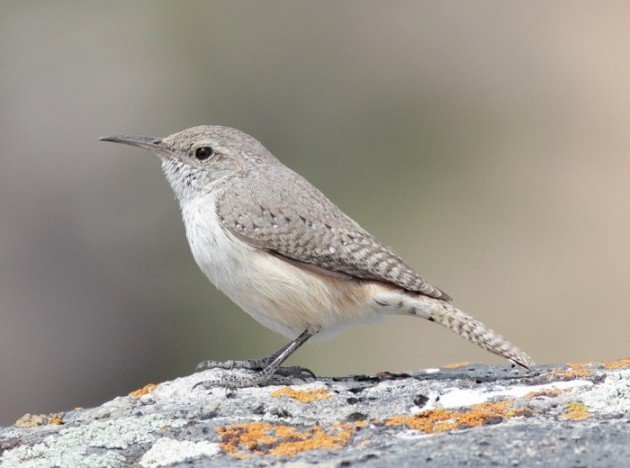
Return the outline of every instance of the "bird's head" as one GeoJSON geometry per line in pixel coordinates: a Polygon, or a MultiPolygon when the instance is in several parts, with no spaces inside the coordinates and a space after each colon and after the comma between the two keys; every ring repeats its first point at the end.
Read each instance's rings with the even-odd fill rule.
{"type": "Polygon", "coordinates": [[[180,200],[199,195],[212,189],[213,182],[258,164],[272,164],[277,161],[262,144],[252,137],[237,129],[220,126],[206,125],[190,128],[163,138],[158,137],[136,136],[126,134],[103,137],[99,140],[125,144],[150,150],[162,159],[162,168],[176,195],[180,200]]]}

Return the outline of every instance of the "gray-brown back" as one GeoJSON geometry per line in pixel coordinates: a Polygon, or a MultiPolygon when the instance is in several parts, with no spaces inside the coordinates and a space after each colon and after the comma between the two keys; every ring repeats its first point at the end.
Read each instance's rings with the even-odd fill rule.
{"type": "Polygon", "coordinates": [[[379,242],[343,212],[314,186],[296,173],[274,160],[241,171],[237,177],[232,177],[217,201],[217,211],[223,226],[239,238],[253,246],[270,252],[293,263],[302,263],[304,267],[365,280],[373,280],[388,283],[406,290],[445,300],[451,300],[448,295],[425,281],[408,266],[393,250],[379,242]]]}

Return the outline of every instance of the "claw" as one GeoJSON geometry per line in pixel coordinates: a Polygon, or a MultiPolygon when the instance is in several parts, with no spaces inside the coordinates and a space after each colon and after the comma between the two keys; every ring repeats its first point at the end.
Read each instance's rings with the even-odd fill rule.
{"type": "Polygon", "coordinates": [[[202,361],[196,366],[195,370],[196,372],[199,371],[213,367],[209,364],[213,361],[202,361]]]}
{"type": "Polygon", "coordinates": [[[205,388],[207,388],[205,384],[208,382],[206,381],[199,381],[201,382],[197,382],[194,386],[193,384],[192,390],[195,390],[197,387],[202,386],[205,388]]]}

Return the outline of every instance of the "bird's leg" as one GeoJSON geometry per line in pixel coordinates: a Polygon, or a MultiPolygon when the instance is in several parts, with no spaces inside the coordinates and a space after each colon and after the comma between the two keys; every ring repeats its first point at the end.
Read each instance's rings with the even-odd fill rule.
{"type": "Polygon", "coordinates": [[[196,367],[196,371],[200,371],[208,369],[219,368],[228,370],[235,369],[261,370],[268,366],[275,359],[287,349],[291,346],[292,342],[290,342],[271,355],[265,358],[246,360],[235,360],[221,361],[209,360],[200,362],[196,367]]]}
{"type": "Polygon", "coordinates": [[[212,368],[232,369],[236,368],[254,370],[259,370],[258,375],[251,377],[241,377],[231,376],[216,380],[199,382],[193,387],[202,386],[206,388],[218,387],[239,388],[261,385],[269,381],[272,376],[277,373],[281,375],[309,374],[311,376],[316,377],[310,370],[300,367],[280,368],[281,364],[287,359],[310,338],[315,334],[306,329],[302,334],[295,339],[267,358],[254,360],[238,361],[204,361],[197,366],[197,370],[212,368]]]}

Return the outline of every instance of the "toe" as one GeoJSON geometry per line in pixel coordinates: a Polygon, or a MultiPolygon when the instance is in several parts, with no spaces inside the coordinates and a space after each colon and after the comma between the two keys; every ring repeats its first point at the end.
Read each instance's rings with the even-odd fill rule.
{"type": "Polygon", "coordinates": [[[234,368],[237,364],[237,362],[232,360],[226,361],[220,361],[208,360],[202,362],[197,365],[196,369],[197,371],[201,370],[217,368],[230,370],[234,368]]]}
{"type": "Polygon", "coordinates": [[[207,369],[216,368],[218,363],[217,361],[213,361],[207,360],[209,361],[203,361],[199,363],[196,367],[196,371],[204,370],[207,369]]]}
{"type": "Polygon", "coordinates": [[[193,386],[193,390],[198,387],[202,387],[207,390],[219,387],[230,389],[234,389],[252,387],[258,386],[265,381],[261,376],[257,375],[253,377],[235,376],[225,376],[219,379],[203,381],[197,383],[193,386]]]}

